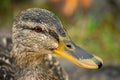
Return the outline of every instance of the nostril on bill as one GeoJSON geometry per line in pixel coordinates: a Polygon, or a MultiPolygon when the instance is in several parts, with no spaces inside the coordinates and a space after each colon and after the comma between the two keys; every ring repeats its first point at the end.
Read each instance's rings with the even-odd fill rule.
{"type": "Polygon", "coordinates": [[[66,46],[71,49],[73,47],[71,45],[67,44],[66,46]]]}

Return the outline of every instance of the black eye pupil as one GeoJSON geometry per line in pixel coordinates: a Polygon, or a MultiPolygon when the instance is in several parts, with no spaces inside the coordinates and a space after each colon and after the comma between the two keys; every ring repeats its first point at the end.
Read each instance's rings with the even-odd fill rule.
{"type": "Polygon", "coordinates": [[[41,32],[42,30],[43,29],[39,26],[37,26],[33,29],[37,32],[41,32]]]}

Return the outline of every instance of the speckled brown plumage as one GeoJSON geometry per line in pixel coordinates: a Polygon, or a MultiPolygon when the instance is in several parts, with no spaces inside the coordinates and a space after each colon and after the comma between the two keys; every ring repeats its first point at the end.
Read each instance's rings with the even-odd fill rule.
{"type": "MultiPolygon", "coordinates": [[[[12,42],[11,38],[4,37],[0,37],[0,67],[1,65],[0,70],[0,80],[13,80],[15,76],[14,75],[15,72],[13,68],[12,69],[13,65],[12,67],[13,64],[11,63],[15,60],[10,57],[10,52],[12,48],[12,42]]],[[[58,77],[59,80],[68,80],[67,72],[66,74],[65,72],[62,68],[59,63],[60,62],[56,60],[54,56],[50,54],[46,54],[46,57],[45,55],[44,59],[47,67],[48,65],[50,71],[51,70],[54,74],[54,76],[58,77]]]]}
{"type": "Polygon", "coordinates": [[[12,63],[14,60],[13,58],[12,60],[12,55],[11,57],[10,53],[12,46],[12,42],[10,38],[6,38],[0,37],[0,80],[13,80],[14,78],[14,71],[12,63]]]}

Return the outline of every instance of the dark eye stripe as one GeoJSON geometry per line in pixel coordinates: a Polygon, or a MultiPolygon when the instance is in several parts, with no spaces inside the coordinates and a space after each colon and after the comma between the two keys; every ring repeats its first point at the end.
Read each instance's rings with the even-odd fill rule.
{"type": "Polygon", "coordinates": [[[28,27],[30,26],[25,25],[20,27],[23,29],[27,29],[31,30],[33,28],[28,27]]]}
{"type": "Polygon", "coordinates": [[[21,29],[25,29],[32,30],[38,33],[42,32],[42,33],[46,35],[50,35],[54,38],[59,42],[59,37],[55,31],[54,33],[54,31],[49,29],[48,32],[45,30],[41,30],[43,29],[39,26],[33,27],[35,28],[30,28],[29,26],[25,25],[21,27],[23,28],[21,29]]]}
{"type": "Polygon", "coordinates": [[[49,30],[49,34],[53,37],[59,42],[59,38],[57,34],[57,32],[56,34],[53,30],[49,30]]]}
{"type": "Polygon", "coordinates": [[[23,28],[22,29],[34,30],[36,32],[42,32],[42,28],[38,26],[37,26],[33,28],[28,27],[30,26],[25,25],[21,27],[23,28]]]}

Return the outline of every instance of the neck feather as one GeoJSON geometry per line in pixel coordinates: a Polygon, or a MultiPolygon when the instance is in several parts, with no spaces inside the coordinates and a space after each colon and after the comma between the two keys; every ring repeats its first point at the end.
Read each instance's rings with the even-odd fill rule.
{"type": "Polygon", "coordinates": [[[13,45],[13,48],[11,52],[12,56],[15,60],[15,64],[17,64],[17,66],[21,67],[19,68],[30,67],[34,67],[38,65],[44,65],[44,59],[45,53],[42,53],[46,51],[45,50],[37,51],[32,51],[28,48],[25,47],[21,45],[18,46],[17,44],[17,46],[13,45]]]}

